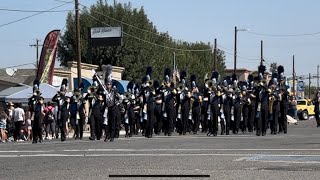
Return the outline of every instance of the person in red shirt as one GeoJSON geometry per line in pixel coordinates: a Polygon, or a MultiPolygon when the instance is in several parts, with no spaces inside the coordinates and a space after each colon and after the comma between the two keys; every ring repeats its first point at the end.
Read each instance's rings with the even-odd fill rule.
{"type": "Polygon", "coordinates": [[[48,140],[52,139],[54,137],[55,131],[55,122],[54,111],[54,107],[52,103],[53,102],[49,102],[48,101],[47,106],[44,110],[45,116],[44,123],[45,121],[45,127],[46,135],[45,139],[48,140]],[[51,132],[51,138],[49,135],[51,132]]]}

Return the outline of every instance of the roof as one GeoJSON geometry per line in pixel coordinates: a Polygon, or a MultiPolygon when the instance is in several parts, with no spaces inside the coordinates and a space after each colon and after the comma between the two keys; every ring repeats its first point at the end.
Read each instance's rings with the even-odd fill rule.
{"type": "Polygon", "coordinates": [[[23,85],[17,85],[12,87],[11,87],[4,90],[0,92],[0,98],[3,97],[5,97],[13,94],[20,91],[28,88],[29,87],[31,86],[23,85]]]}
{"type": "Polygon", "coordinates": [[[34,80],[36,76],[36,69],[17,69],[17,70],[14,76],[8,76],[5,69],[0,69],[0,81],[2,81],[15,84],[21,84],[32,85],[34,80]]]}
{"type": "MultiPolygon", "coordinates": [[[[5,101],[8,102],[28,102],[28,98],[29,98],[32,96],[33,92],[33,87],[28,87],[28,88],[15,93],[5,97],[5,101]]],[[[51,101],[52,97],[56,94],[58,90],[54,87],[48,84],[44,83],[42,83],[39,88],[42,94],[41,96],[45,99],[46,103],[47,101],[51,101]]]]}
{"type": "MultiPolygon", "coordinates": [[[[252,71],[245,68],[237,68],[236,71],[239,72],[246,72],[244,71],[252,72],[252,71]]],[[[233,69],[225,69],[225,72],[232,72],[235,70],[233,69]]]]}

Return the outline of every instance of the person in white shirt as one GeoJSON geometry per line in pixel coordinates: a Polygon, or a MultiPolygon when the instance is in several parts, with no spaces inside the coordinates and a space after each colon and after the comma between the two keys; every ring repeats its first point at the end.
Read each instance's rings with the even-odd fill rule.
{"type": "Polygon", "coordinates": [[[25,119],[25,112],[22,108],[22,107],[21,103],[17,103],[13,113],[13,117],[15,125],[14,140],[15,141],[19,141],[23,139],[23,134],[22,136],[21,130],[23,126],[25,119]]]}

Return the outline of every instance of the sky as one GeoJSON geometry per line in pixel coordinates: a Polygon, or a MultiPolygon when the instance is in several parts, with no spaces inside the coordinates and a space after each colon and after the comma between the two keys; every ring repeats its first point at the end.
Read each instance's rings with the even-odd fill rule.
{"type": "MultiPolygon", "coordinates": [[[[226,52],[226,64],[227,68],[233,68],[234,28],[236,25],[240,29],[249,29],[249,31],[238,31],[237,46],[238,51],[237,68],[246,68],[252,70],[256,70],[260,60],[260,41],[263,40],[264,44],[264,56],[267,62],[266,66],[271,63],[274,62],[285,67],[285,75],[291,76],[293,67],[292,61],[293,54],[295,57],[295,67],[297,75],[316,75],[317,71],[317,67],[320,63],[320,11],[319,12],[320,1],[316,0],[308,0],[304,1],[298,0],[221,0],[131,0],[132,6],[138,8],[143,6],[145,11],[149,18],[160,32],[168,32],[174,39],[195,42],[200,41],[213,43],[215,38],[217,38],[218,47],[226,52]],[[307,36],[288,36],[286,35],[315,33],[319,32],[318,34],[307,36]],[[286,36],[269,36],[257,35],[253,33],[258,33],[272,35],[284,35],[286,36]]],[[[63,29],[65,25],[65,21],[67,12],[44,13],[6,26],[1,25],[35,13],[31,13],[9,12],[0,10],[0,57],[1,61],[0,68],[4,68],[22,64],[35,62],[36,56],[36,48],[28,46],[35,43],[36,39],[40,39],[42,44],[47,33],[54,29],[63,29]]],[[[55,0],[30,0],[26,1],[18,0],[1,0],[0,8],[32,10],[46,10],[65,3],[55,0]]],[[[73,10],[75,4],[71,3],[53,10],[73,10]]],[[[89,6],[97,0],[78,0],[82,5],[89,6]]],[[[115,0],[120,3],[125,3],[130,2],[127,0],[115,0]]],[[[113,0],[109,0],[108,3],[113,3],[113,0]]]]}

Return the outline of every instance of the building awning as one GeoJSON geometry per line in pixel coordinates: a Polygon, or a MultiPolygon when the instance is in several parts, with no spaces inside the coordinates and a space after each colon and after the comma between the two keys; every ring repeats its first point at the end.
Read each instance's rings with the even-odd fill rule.
{"type": "Polygon", "coordinates": [[[124,94],[125,93],[127,88],[126,88],[129,82],[130,81],[122,80],[112,80],[113,86],[116,86],[117,90],[120,94],[124,94]]]}
{"type": "MultiPolygon", "coordinates": [[[[82,78],[82,82],[84,83],[84,90],[83,88],[82,93],[87,93],[87,90],[90,85],[91,87],[91,85],[93,82],[93,80],[89,78],[82,78]]],[[[73,82],[73,86],[76,90],[78,87],[78,78],[74,78],[73,82]]]]}

